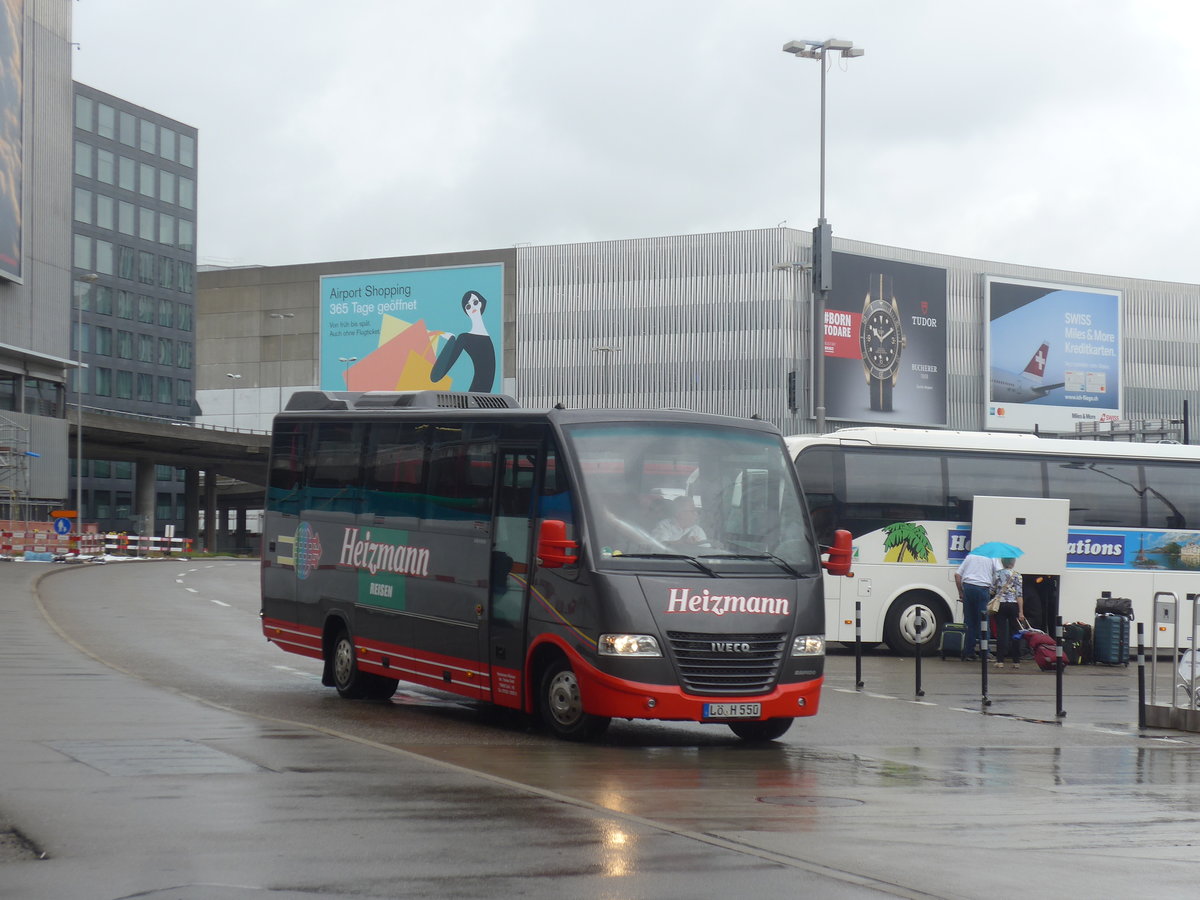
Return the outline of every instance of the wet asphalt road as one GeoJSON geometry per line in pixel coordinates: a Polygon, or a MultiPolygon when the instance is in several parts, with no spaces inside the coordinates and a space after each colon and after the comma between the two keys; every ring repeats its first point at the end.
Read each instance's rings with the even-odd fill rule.
{"type": "Polygon", "coordinates": [[[1200,735],[1137,730],[1136,670],[1087,667],[1067,672],[1063,719],[1057,718],[1053,676],[1033,669],[989,673],[990,707],[983,713],[978,667],[929,659],[922,667],[924,697],[914,697],[913,662],[875,653],[864,657],[864,688],[856,691],[852,655],[831,656],[821,715],[799,723],[774,746],[746,747],[726,727],[616,722],[603,743],[584,747],[554,741],[516,717],[492,714],[435,692],[403,686],[389,703],[348,703],[319,685],[319,664],[268,646],[258,630],[256,562],[215,560],[61,567],[6,563],[0,570],[0,625],[8,638],[0,663],[8,689],[0,697],[0,824],[13,836],[7,856],[0,840],[0,897],[433,897],[1022,896],[1038,881],[1097,896],[1137,891],[1190,898],[1200,866],[1200,735]]]}

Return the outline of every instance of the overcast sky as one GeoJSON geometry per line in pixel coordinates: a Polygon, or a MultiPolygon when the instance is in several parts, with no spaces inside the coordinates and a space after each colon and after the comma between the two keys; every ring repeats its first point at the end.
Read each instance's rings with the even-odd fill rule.
{"type": "Polygon", "coordinates": [[[74,3],[74,79],[199,128],[198,246],[201,263],[270,265],[770,227],[812,228],[818,214],[820,65],[780,51],[786,40],[844,38],[866,49],[864,57],[832,64],[827,77],[827,215],[836,236],[926,251],[1068,270],[1200,283],[1200,53],[1200,3],[1187,0],[377,0],[78,0],[74,3]]]}

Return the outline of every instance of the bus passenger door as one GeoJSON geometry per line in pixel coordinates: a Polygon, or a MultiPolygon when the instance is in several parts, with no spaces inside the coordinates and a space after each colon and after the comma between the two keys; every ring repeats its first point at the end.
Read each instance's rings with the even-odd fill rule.
{"type": "Polygon", "coordinates": [[[502,448],[499,457],[490,575],[489,600],[485,627],[481,633],[486,644],[484,656],[490,670],[491,700],[498,705],[516,708],[521,706],[525,637],[525,614],[534,520],[533,500],[540,457],[540,447],[519,449],[502,448]]]}

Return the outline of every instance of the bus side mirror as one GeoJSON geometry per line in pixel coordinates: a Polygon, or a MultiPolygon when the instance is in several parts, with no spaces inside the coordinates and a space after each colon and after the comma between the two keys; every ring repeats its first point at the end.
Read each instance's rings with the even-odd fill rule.
{"type": "Polygon", "coordinates": [[[577,542],[567,539],[565,521],[550,519],[542,521],[539,531],[537,550],[538,563],[545,568],[559,568],[568,563],[575,563],[579,560],[575,552],[578,547],[577,542]]]}
{"type": "Polygon", "coordinates": [[[840,576],[852,576],[851,568],[852,552],[852,535],[848,530],[839,529],[834,532],[833,544],[827,548],[828,559],[822,561],[822,565],[831,575],[840,576]]]}

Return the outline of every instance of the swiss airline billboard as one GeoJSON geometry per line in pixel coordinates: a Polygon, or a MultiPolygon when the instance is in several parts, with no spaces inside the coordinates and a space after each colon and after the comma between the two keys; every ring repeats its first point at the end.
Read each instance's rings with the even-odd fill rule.
{"type": "Polygon", "coordinates": [[[1075,432],[1077,424],[1120,420],[1121,416],[1121,292],[1095,288],[990,277],[985,279],[986,307],[986,390],[985,426],[988,430],[1031,431],[1062,433],[1075,432]]]}

